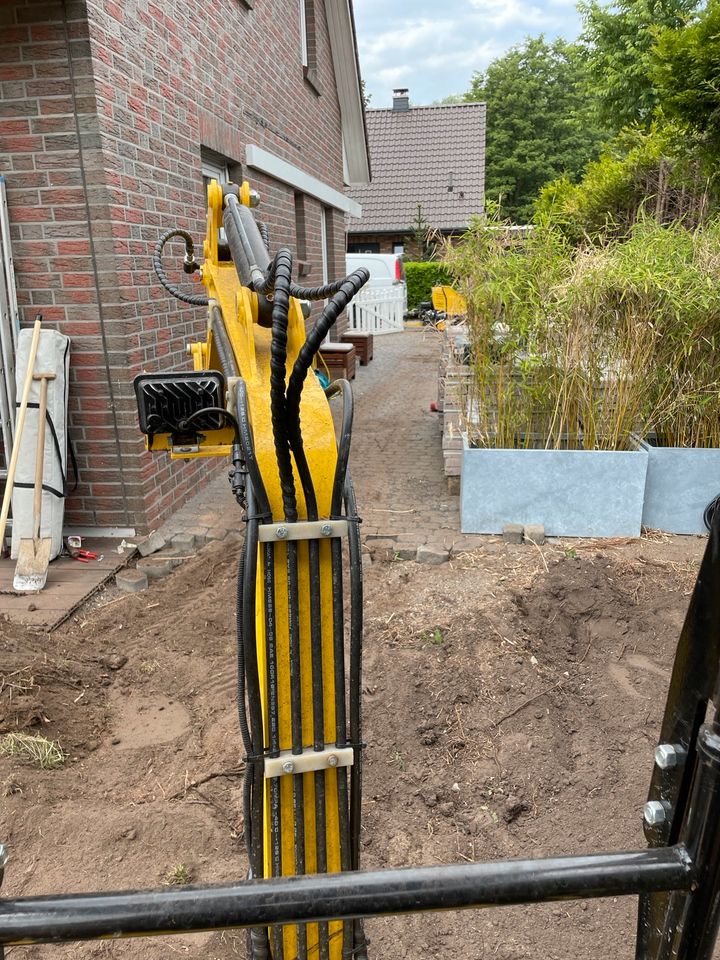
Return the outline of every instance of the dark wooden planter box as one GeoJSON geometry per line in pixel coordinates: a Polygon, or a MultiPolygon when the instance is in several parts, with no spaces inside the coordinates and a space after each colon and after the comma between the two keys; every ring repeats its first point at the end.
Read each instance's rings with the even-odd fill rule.
{"type": "Polygon", "coordinates": [[[325,364],[332,380],[339,379],[351,380],[355,378],[356,354],[355,347],[348,343],[326,343],[319,349],[321,359],[319,365],[321,370],[325,364]]]}
{"type": "Polygon", "coordinates": [[[356,356],[361,365],[367,365],[373,356],[373,334],[368,332],[347,332],[342,335],[342,342],[352,344],[355,348],[356,356]]]}

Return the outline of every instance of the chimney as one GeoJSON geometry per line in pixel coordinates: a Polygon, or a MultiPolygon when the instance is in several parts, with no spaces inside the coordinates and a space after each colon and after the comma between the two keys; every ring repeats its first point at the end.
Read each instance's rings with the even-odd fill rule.
{"type": "Polygon", "coordinates": [[[406,88],[398,88],[393,91],[393,111],[400,112],[407,111],[410,109],[409,100],[409,90],[406,88]]]}

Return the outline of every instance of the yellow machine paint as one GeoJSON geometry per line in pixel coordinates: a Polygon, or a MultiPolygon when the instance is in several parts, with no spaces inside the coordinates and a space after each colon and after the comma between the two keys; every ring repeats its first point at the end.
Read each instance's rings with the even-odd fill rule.
{"type": "MultiPolygon", "coordinates": [[[[218,232],[222,224],[223,191],[215,180],[208,186],[208,216],[202,275],[210,300],[210,317],[215,303],[219,306],[240,374],[246,385],[256,456],[269,500],[274,522],[284,519],[271,421],[270,392],[270,360],[271,330],[257,324],[258,307],[256,294],[240,284],[233,262],[218,259],[218,232]]],[[[329,517],[337,454],[335,431],[327,399],[318,379],[309,375],[302,394],[301,413],[305,449],[317,497],[319,517],[329,517]]],[[[288,625],[287,546],[277,543],[274,548],[279,730],[281,749],[291,749],[290,658],[288,625]]],[[[325,731],[335,731],[333,633],[330,542],[320,543],[322,613],[323,687],[325,731]]],[[[303,747],[312,747],[312,666],[310,636],[309,590],[303,588],[309,577],[308,545],[302,541],[298,548],[300,608],[299,613],[303,717],[303,747]]],[[[340,871],[340,826],[336,771],[326,772],[326,824],[328,872],[340,871]]],[[[292,781],[290,777],[280,777],[282,874],[293,875],[295,862],[292,781]]],[[[258,560],[256,632],[266,744],[268,740],[268,700],[265,619],[262,562],[258,560]]],[[[303,775],[306,873],[317,871],[314,774],[303,775]]],[[[300,303],[292,299],[289,316],[287,360],[288,377],[306,335],[300,303]]],[[[221,369],[210,320],[206,342],[189,345],[195,369],[221,369]]],[[[208,432],[194,456],[229,455],[233,431],[208,432]]],[[[342,954],[343,922],[329,923],[331,960],[339,960],[342,954]]],[[[270,851],[269,781],[265,781],[265,877],[271,876],[270,851]]],[[[296,927],[284,929],[285,958],[297,957],[296,927]]],[[[318,956],[318,926],[308,925],[308,957],[318,956]]],[[[295,474],[299,520],[307,518],[299,477],[295,474]]],[[[241,185],[240,200],[249,207],[249,184],[241,185]]],[[[156,438],[156,448],[170,439],[156,438]]]]}

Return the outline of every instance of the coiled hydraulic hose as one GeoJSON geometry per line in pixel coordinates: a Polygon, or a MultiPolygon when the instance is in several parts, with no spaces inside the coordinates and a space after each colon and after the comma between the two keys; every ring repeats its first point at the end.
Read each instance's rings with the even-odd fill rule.
{"type": "Polygon", "coordinates": [[[192,238],[188,232],[180,229],[171,229],[162,234],[157,243],[152,259],[152,263],[156,274],[163,287],[175,297],[185,303],[196,306],[207,306],[209,302],[208,297],[202,294],[186,294],[167,279],[162,262],[162,255],[164,247],[171,238],[178,237],[185,241],[185,252],[184,269],[190,273],[199,268],[194,257],[194,247],[192,238]]]}

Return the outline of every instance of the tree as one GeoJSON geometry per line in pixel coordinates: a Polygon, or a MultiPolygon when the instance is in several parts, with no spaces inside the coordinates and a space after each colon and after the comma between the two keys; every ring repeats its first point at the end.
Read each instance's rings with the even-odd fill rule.
{"type": "Polygon", "coordinates": [[[584,27],[581,39],[585,47],[591,94],[600,122],[607,124],[614,133],[633,123],[649,126],[659,99],[652,68],[652,50],[657,34],[662,30],[676,31],[687,23],[698,4],[698,0],[617,0],[607,5],[595,0],[580,0],[578,8],[583,18],[584,27]]]}
{"type": "Polygon", "coordinates": [[[491,63],[485,72],[474,75],[466,101],[487,101],[486,197],[493,201],[499,201],[502,214],[520,223],[530,222],[534,201],[542,185],[563,174],[576,178],[589,160],[597,155],[600,133],[590,114],[585,95],[585,69],[580,47],[559,39],[550,44],[542,36],[525,41],[491,63]]]}
{"type": "Polygon", "coordinates": [[[716,159],[720,153],[720,0],[710,0],[707,6],[693,22],[679,30],[666,29],[659,33],[652,54],[653,60],[652,75],[663,112],[689,125],[700,137],[706,152],[716,159]]]}
{"type": "Polygon", "coordinates": [[[423,211],[422,204],[418,203],[416,208],[417,212],[416,216],[412,222],[412,231],[417,251],[414,257],[416,261],[430,260],[434,251],[429,239],[432,231],[431,226],[425,218],[423,211]]]}

